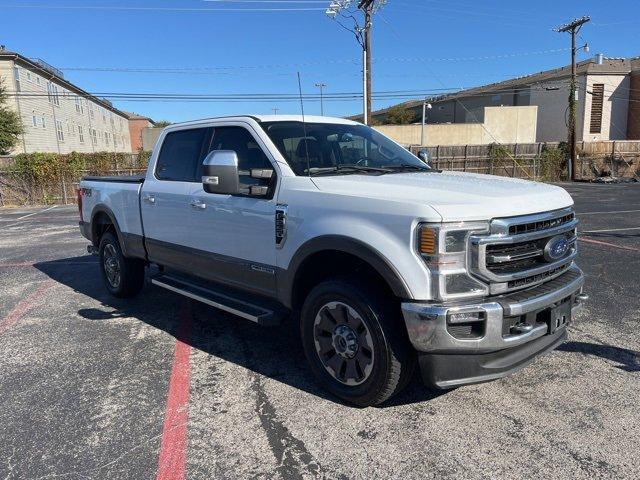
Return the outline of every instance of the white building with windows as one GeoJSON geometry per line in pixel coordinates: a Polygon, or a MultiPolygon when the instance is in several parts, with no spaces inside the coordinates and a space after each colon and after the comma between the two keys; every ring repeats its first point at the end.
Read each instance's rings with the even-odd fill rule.
{"type": "Polygon", "coordinates": [[[16,111],[22,119],[24,133],[12,153],[52,152],[57,153],[110,151],[117,152],[132,152],[129,129],[128,116],[123,112],[113,107],[111,103],[90,94],[66,80],[60,71],[40,60],[28,58],[0,47],[0,79],[8,96],[8,106],[16,111]]]}

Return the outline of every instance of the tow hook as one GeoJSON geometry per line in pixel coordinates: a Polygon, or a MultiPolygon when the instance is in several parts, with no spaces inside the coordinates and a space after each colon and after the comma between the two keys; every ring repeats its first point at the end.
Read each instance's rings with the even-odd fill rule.
{"type": "Polygon", "coordinates": [[[513,325],[510,329],[510,333],[518,335],[527,333],[534,329],[534,325],[524,322],[526,323],[519,323],[515,325],[513,325]]]}
{"type": "Polygon", "coordinates": [[[585,293],[579,293],[575,298],[576,302],[579,303],[587,301],[589,299],[589,295],[585,293]]]}
{"type": "Polygon", "coordinates": [[[91,244],[92,245],[87,245],[87,252],[92,255],[97,255],[98,253],[98,248],[95,246],[91,244]]]}

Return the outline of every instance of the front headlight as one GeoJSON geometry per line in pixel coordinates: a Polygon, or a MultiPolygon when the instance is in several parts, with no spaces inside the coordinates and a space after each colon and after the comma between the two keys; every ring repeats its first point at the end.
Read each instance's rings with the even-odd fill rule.
{"type": "Polygon", "coordinates": [[[489,228],[488,222],[463,222],[460,223],[419,224],[417,232],[417,249],[430,270],[433,298],[441,300],[470,297],[478,297],[488,294],[489,290],[487,285],[469,275],[468,240],[471,234],[487,232],[489,228]]]}

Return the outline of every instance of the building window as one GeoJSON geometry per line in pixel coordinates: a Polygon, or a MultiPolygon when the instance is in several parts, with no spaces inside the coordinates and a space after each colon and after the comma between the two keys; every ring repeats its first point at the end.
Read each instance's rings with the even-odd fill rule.
{"type": "Polygon", "coordinates": [[[32,79],[31,72],[28,70],[27,69],[26,74],[27,80],[31,81],[32,79]]]}
{"type": "Polygon", "coordinates": [[[19,68],[16,66],[14,66],[14,77],[16,85],[16,91],[19,92],[21,91],[20,75],[19,68]]]}
{"type": "Polygon", "coordinates": [[[80,143],[84,143],[84,138],[83,127],[80,125],[78,125],[78,129],[79,139],[80,143]]]}
{"type": "Polygon", "coordinates": [[[592,88],[592,101],[591,108],[590,131],[591,134],[597,134],[601,133],[602,127],[603,104],[604,96],[604,84],[594,84],[592,88]]]}
{"type": "Polygon", "coordinates": [[[41,117],[41,124],[42,128],[46,128],[45,117],[43,114],[41,117]]]}
{"type": "Polygon", "coordinates": [[[33,127],[37,127],[38,122],[37,117],[35,113],[36,112],[32,112],[32,123],[33,127]]]}
{"type": "Polygon", "coordinates": [[[38,75],[36,75],[36,82],[39,86],[41,83],[41,77],[38,75]]]}
{"type": "Polygon", "coordinates": [[[60,105],[58,90],[57,85],[53,84],[50,80],[47,84],[47,95],[50,103],[57,106],[61,106],[60,105]]]}
{"type": "Polygon", "coordinates": [[[92,145],[96,146],[97,144],[97,133],[95,129],[90,129],[90,135],[91,137],[92,145]]]}
{"type": "Polygon", "coordinates": [[[106,123],[106,111],[103,107],[102,111],[102,115],[103,123],[106,123]]]}
{"type": "Polygon", "coordinates": [[[75,108],[77,113],[82,113],[83,110],[82,105],[82,99],[78,96],[76,96],[75,99],[75,108]]]}
{"type": "Polygon", "coordinates": [[[63,125],[61,121],[57,120],[56,121],[56,127],[57,137],[59,141],[64,141],[64,136],[63,125]]]}
{"type": "Polygon", "coordinates": [[[90,101],[88,107],[89,111],[89,115],[92,120],[94,117],[94,109],[92,101],[91,103],[90,101]]]}

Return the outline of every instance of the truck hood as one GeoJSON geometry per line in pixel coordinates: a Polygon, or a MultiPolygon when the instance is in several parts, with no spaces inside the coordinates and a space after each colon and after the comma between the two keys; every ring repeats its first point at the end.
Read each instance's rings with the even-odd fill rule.
{"type": "Polygon", "coordinates": [[[458,172],[411,172],[376,176],[372,175],[351,175],[314,177],[313,181],[321,191],[354,196],[414,202],[430,206],[442,216],[442,221],[488,220],[493,218],[515,216],[553,210],[571,206],[573,201],[570,195],[562,188],[547,184],[518,179],[487,175],[458,172]]]}

